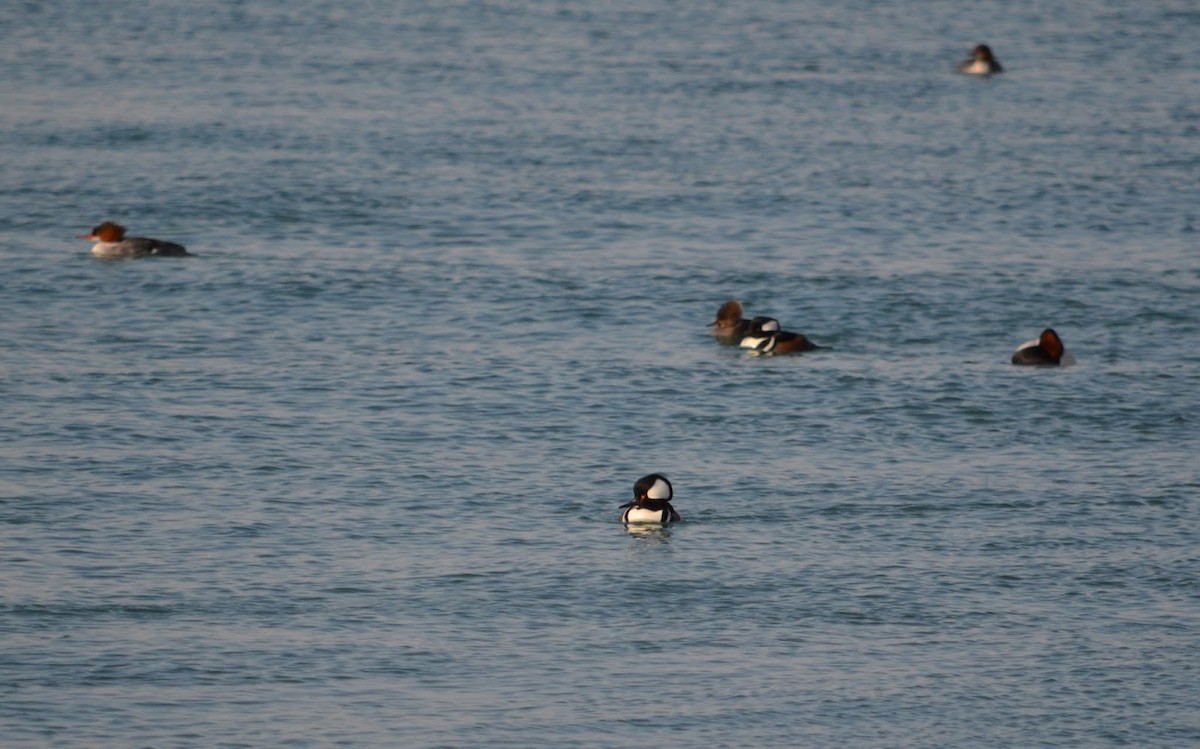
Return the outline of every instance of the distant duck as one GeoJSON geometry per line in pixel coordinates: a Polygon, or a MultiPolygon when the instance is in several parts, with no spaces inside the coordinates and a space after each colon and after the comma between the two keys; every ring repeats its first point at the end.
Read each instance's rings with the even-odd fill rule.
{"type": "Polygon", "coordinates": [[[673,496],[672,486],[665,476],[655,473],[640,478],[633,486],[634,501],[620,506],[623,510],[620,516],[621,523],[653,523],[662,524],[681,521],[681,517],[669,503],[673,496]]]}
{"type": "Polygon", "coordinates": [[[719,341],[728,345],[737,345],[750,330],[750,321],[743,318],[743,306],[736,300],[730,299],[719,308],[715,320],[710,324],[712,336],[719,341]]]}
{"type": "Polygon", "coordinates": [[[150,238],[134,237],[125,238],[125,227],[112,222],[105,222],[93,228],[90,234],[80,235],[79,238],[96,242],[91,251],[97,257],[110,259],[123,258],[137,258],[149,256],[185,256],[189,254],[183,245],[150,238]]]}
{"type": "Polygon", "coordinates": [[[1046,328],[1037,339],[1028,341],[1020,345],[1012,356],[1011,362],[1015,365],[1034,365],[1049,366],[1070,365],[1076,363],[1075,358],[1066,349],[1058,334],[1052,328],[1046,328]]]}
{"type": "Polygon", "coordinates": [[[959,64],[958,69],[961,73],[985,76],[1003,72],[1003,68],[986,44],[978,44],[972,51],[972,57],[959,64]]]}
{"type": "Polygon", "coordinates": [[[740,343],[740,347],[752,349],[754,354],[763,355],[778,355],[799,353],[818,349],[819,347],[802,334],[781,330],[778,320],[768,317],[755,317],[750,324],[750,330],[740,343]]]}

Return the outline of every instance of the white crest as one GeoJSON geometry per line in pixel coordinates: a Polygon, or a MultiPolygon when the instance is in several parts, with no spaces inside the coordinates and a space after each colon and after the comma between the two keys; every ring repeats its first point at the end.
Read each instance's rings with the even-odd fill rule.
{"type": "Polygon", "coordinates": [[[654,484],[647,490],[646,498],[653,499],[661,499],[670,500],[672,494],[670,486],[667,482],[660,478],[655,480],[654,484]]]}
{"type": "Polygon", "coordinates": [[[780,328],[778,321],[774,319],[770,319],[762,325],[762,331],[766,333],[774,332],[778,332],[780,328]]]}

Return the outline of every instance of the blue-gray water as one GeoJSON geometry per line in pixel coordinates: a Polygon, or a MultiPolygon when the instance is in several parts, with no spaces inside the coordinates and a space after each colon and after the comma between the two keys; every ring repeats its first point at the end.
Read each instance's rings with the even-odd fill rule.
{"type": "Polygon", "coordinates": [[[1200,14],[1192,2],[969,3],[625,1],[110,3],[12,3],[0,10],[0,728],[4,747],[330,746],[379,747],[1183,747],[1200,743],[1200,252],[1200,14]],[[828,347],[803,358],[753,358],[709,340],[705,325],[729,296],[828,347]],[[106,218],[191,248],[196,258],[101,263],[76,236],[106,218]],[[671,476],[683,525],[632,536],[614,520],[636,477],[657,470],[671,476]],[[1052,324],[1080,362],[1065,370],[1010,367],[1011,350],[1052,324]],[[985,40],[1008,69],[992,80],[957,76],[952,67],[985,40]]]}

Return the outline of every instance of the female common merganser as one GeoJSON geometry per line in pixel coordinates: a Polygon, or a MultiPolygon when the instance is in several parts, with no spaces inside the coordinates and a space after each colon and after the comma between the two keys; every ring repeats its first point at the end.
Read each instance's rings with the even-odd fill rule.
{"type": "Polygon", "coordinates": [[[1038,339],[1031,340],[1021,344],[1012,356],[1012,365],[1031,365],[1054,366],[1076,364],[1075,358],[1066,349],[1057,333],[1052,328],[1048,328],[1043,331],[1038,339]]]}
{"type": "Polygon", "coordinates": [[[774,355],[798,353],[821,348],[801,334],[781,330],[779,322],[775,318],[757,317],[751,321],[750,331],[740,342],[740,347],[754,349],[753,354],[764,355],[774,355]]]}
{"type": "Polygon", "coordinates": [[[729,345],[736,345],[749,333],[750,321],[743,318],[743,306],[736,300],[730,299],[719,308],[715,320],[710,324],[712,336],[722,343],[729,345]]]}
{"type": "Polygon", "coordinates": [[[96,242],[91,251],[96,256],[102,258],[136,258],[150,256],[185,256],[189,254],[184,246],[151,238],[133,237],[125,238],[125,227],[112,222],[105,222],[93,228],[90,234],[80,235],[79,238],[91,240],[96,242]]]}
{"type": "Polygon", "coordinates": [[[1001,64],[996,60],[988,46],[984,44],[979,44],[972,50],[972,57],[959,64],[958,69],[962,73],[985,76],[1003,72],[1001,64]]]}
{"type": "Polygon", "coordinates": [[[680,521],[681,517],[670,504],[673,494],[672,486],[665,476],[658,474],[650,474],[639,479],[633,486],[634,501],[619,506],[624,509],[620,516],[621,523],[652,523],[663,524],[680,521]]]}

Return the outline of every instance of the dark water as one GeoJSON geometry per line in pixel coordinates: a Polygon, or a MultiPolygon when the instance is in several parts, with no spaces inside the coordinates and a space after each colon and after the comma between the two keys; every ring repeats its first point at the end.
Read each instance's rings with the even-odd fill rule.
{"type": "Polygon", "coordinates": [[[5,746],[408,746],[1182,747],[1200,743],[1199,270],[1197,239],[1200,150],[1200,13],[1189,3],[682,3],[654,2],[281,3],[18,3],[0,12],[0,660],[0,731],[5,746]],[[800,358],[755,358],[712,342],[703,326],[730,295],[828,347],[800,358]],[[76,236],[106,218],[191,248],[196,258],[101,263],[76,236]],[[631,535],[614,520],[635,478],[655,470],[671,476],[683,525],[631,535]],[[1010,367],[1011,350],[1052,324],[1080,363],[1055,370],[1010,367]],[[957,76],[952,68],[977,41],[989,42],[1007,70],[991,80],[957,76]]]}

